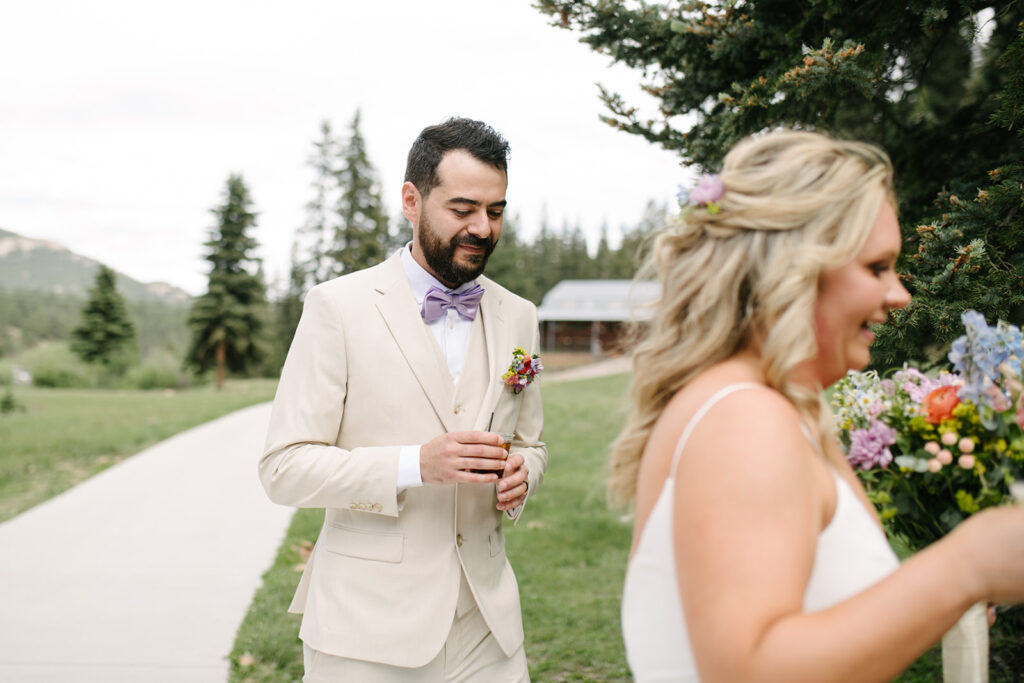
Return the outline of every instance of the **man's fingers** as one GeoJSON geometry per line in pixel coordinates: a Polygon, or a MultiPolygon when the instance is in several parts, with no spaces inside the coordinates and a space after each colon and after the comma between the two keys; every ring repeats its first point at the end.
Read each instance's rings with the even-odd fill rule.
{"type": "Polygon", "coordinates": [[[505,468],[505,463],[503,458],[496,458],[485,457],[483,458],[465,458],[461,460],[459,469],[468,470],[485,470],[492,471],[496,474],[501,475],[505,468]]]}
{"type": "Polygon", "coordinates": [[[528,475],[528,471],[524,466],[524,460],[521,454],[514,454],[508,457],[505,466],[505,471],[503,479],[503,490],[513,487],[526,480],[528,475]]]}
{"type": "Polygon", "coordinates": [[[502,511],[511,510],[521,505],[525,502],[526,495],[528,488],[524,483],[509,490],[509,491],[498,494],[498,500],[497,509],[502,511]]]}
{"type": "Polygon", "coordinates": [[[458,470],[453,473],[453,482],[468,484],[493,484],[498,481],[498,477],[497,473],[489,472],[475,472],[467,470],[458,470]]]}
{"type": "Polygon", "coordinates": [[[502,502],[506,502],[525,497],[527,489],[525,483],[523,483],[513,487],[513,488],[499,492],[498,496],[498,500],[502,502]]]}
{"type": "Polygon", "coordinates": [[[480,444],[491,445],[500,447],[502,443],[502,439],[500,435],[495,433],[483,431],[477,431],[454,432],[448,434],[452,438],[457,442],[463,444],[480,444]]]}
{"type": "Polygon", "coordinates": [[[463,444],[453,450],[453,456],[463,458],[480,458],[505,460],[507,455],[503,448],[497,446],[481,444],[463,444]]]}

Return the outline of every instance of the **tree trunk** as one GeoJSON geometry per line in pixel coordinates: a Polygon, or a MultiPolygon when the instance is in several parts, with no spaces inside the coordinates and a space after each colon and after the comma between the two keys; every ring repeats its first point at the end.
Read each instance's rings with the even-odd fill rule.
{"type": "Polygon", "coordinates": [[[224,381],[224,376],[225,356],[226,342],[222,340],[218,342],[216,353],[217,371],[217,389],[221,391],[224,381]]]}

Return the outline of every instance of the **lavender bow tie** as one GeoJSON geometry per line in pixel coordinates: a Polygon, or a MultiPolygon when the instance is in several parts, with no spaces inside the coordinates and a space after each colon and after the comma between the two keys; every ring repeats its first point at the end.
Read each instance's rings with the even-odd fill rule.
{"type": "Polygon", "coordinates": [[[422,317],[429,323],[442,317],[447,309],[453,308],[463,317],[473,320],[476,316],[479,303],[484,293],[484,289],[478,284],[462,292],[448,292],[433,285],[426,293],[421,310],[422,317]]]}

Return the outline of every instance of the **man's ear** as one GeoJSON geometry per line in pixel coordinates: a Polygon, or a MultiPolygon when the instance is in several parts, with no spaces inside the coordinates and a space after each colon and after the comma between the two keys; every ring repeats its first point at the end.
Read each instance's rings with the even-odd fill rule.
{"type": "Polygon", "coordinates": [[[422,206],[422,198],[416,186],[411,181],[406,181],[402,187],[402,212],[414,227],[418,225],[420,213],[422,206]]]}

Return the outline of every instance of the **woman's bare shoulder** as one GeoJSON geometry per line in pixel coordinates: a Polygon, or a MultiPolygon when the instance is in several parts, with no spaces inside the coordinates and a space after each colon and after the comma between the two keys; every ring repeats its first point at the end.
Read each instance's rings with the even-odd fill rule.
{"type": "Polygon", "coordinates": [[[813,444],[805,431],[799,411],[787,397],[763,383],[729,373],[699,377],[672,398],[656,424],[648,444],[650,462],[657,480],[668,474],[674,454],[688,426],[692,424],[680,457],[680,472],[706,471],[710,467],[731,471],[731,476],[739,476],[741,472],[769,467],[782,476],[800,475],[801,479],[821,467],[813,444]],[[707,402],[724,388],[743,383],[743,388],[721,396],[710,406],[707,402]],[[708,407],[700,416],[702,406],[708,407]]]}
{"type": "MultiPolygon", "coordinates": [[[[702,408],[707,408],[700,421],[715,425],[723,422],[734,423],[741,422],[747,431],[756,424],[761,423],[799,431],[800,414],[790,400],[780,392],[766,385],[761,377],[743,367],[731,367],[722,363],[704,372],[677,392],[669,401],[657,422],[652,436],[652,440],[662,433],[675,441],[702,408]],[[714,399],[714,405],[708,405],[714,399]]],[[[696,424],[693,431],[699,430],[702,425],[696,424]]]]}

